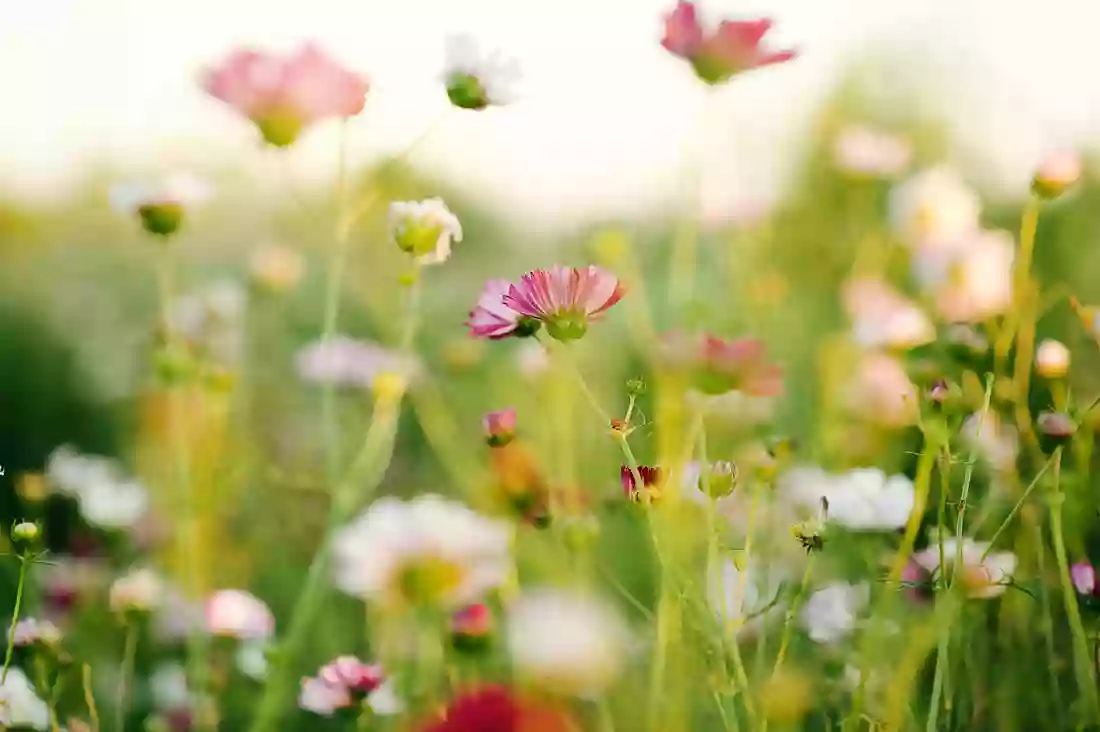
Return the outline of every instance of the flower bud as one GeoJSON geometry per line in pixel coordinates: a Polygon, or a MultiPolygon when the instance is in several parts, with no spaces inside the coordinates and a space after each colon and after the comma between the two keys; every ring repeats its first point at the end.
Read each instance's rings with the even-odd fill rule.
{"type": "Polygon", "coordinates": [[[1085,596],[1090,596],[1095,593],[1097,582],[1095,569],[1089,562],[1078,562],[1072,566],[1070,572],[1073,584],[1078,594],[1085,596]]]}
{"type": "Polygon", "coordinates": [[[1059,412],[1048,412],[1041,413],[1037,419],[1037,424],[1041,445],[1045,451],[1050,452],[1056,447],[1067,444],[1072,438],[1078,428],[1075,422],[1066,414],[1059,412]]]}
{"type": "Polygon", "coordinates": [[[1048,156],[1041,164],[1035,174],[1032,183],[1032,190],[1035,195],[1046,200],[1051,200],[1057,198],[1078,181],[1081,175],[1082,166],[1080,158],[1073,152],[1060,152],[1048,156]]]}
{"type": "Polygon", "coordinates": [[[451,642],[454,648],[462,652],[477,653],[485,650],[489,644],[493,629],[493,618],[490,609],[483,603],[475,603],[460,610],[451,617],[450,632],[451,642]]]}
{"type": "Polygon", "coordinates": [[[40,536],[40,528],[36,523],[28,521],[21,521],[13,526],[11,533],[12,542],[34,543],[40,536]]]}
{"type": "Polygon", "coordinates": [[[1066,376],[1071,362],[1071,356],[1067,347],[1057,340],[1047,339],[1041,342],[1036,353],[1036,366],[1039,374],[1048,379],[1058,379],[1066,376]]]}
{"type": "Polygon", "coordinates": [[[517,416],[515,408],[508,408],[487,413],[483,418],[482,424],[487,443],[492,447],[498,447],[508,444],[515,437],[516,431],[517,416]]]}
{"type": "Polygon", "coordinates": [[[715,499],[730,495],[734,491],[738,477],[738,469],[736,464],[730,461],[719,461],[712,464],[706,482],[701,487],[708,496],[715,499]]]}

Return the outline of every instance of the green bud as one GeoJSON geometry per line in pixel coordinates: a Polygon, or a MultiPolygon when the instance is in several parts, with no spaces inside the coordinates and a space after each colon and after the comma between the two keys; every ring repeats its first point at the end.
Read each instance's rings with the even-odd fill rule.
{"type": "Polygon", "coordinates": [[[40,528],[36,523],[28,521],[22,521],[15,524],[11,531],[11,537],[14,542],[32,543],[38,540],[40,536],[40,528]]]}

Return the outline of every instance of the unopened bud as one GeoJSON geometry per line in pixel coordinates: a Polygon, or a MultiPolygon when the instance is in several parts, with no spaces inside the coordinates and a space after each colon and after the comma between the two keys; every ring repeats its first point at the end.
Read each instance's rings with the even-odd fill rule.
{"type": "Polygon", "coordinates": [[[483,651],[488,647],[493,629],[493,616],[488,606],[483,603],[475,603],[460,610],[452,616],[450,629],[451,641],[456,650],[474,653],[483,651]]]}
{"type": "Polygon", "coordinates": [[[738,470],[735,463],[728,461],[721,461],[713,463],[710,468],[708,479],[702,487],[705,493],[715,499],[730,495],[735,489],[738,476],[738,470]]]}
{"type": "Polygon", "coordinates": [[[516,435],[517,415],[515,408],[507,408],[501,410],[490,412],[483,417],[482,424],[487,443],[492,447],[500,447],[512,441],[516,435]]]}
{"type": "Polygon", "coordinates": [[[1032,182],[1032,190],[1035,195],[1047,201],[1058,197],[1079,180],[1082,170],[1081,159],[1073,152],[1060,152],[1048,156],[1042,163],[1036,172],[1032,182]]]}
{"type": "Polygon", "coordinates": [[[1037,419],[1037,426],[1043,448],[1049,452],[1054,448],[1068,443],[1077,430],[1077,424],[1067,415],[1060,412],[1042,412],[1037,419]]]}
{"type": "Polygon", "coordinates": [[[1046,379],[1057,379],[1065,377],[1068,372],[1071,361],[1071,356],[1067,346],[1056,340],[1048,339],[1041,342],[1036,353],[1036,365],[1038,373],[1046,379]]]}
{"type": "Polygon", "coordinates": [[[17,542],[32,543],[38,540],[40,536],[40,528],[36,523],[28,521],[21,521],[13,526],[11,533],[12,540],[17,542]]]}

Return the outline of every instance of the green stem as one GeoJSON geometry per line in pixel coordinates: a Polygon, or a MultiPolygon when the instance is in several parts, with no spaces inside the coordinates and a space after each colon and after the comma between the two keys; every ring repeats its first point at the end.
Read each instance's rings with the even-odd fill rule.
{"type": "MultiPolygon", "coordinates": [[[[977,443],[980,439],[990,405],[995,375],[988,375],[982,411],[980,412],[974,440],[975,444],[971,449],[964,473],[964,478],[959,500],[956,520],[955,533],[956,545],[953,567],[957,570],[961,569],[963,564],[963,536],[968,497],[974,470],[978,458],[977,453],[977,443]]],[[[953,590],[958,579],[960,571],[953,571],[949,582],[948,589],[953,590]]],[[[945,568],[941,563],[939,571],[942,579],[945,568]]]]}
{"type": "Polygon", "coordinates": [[[25,585],[28,562],[27,557],[19,556],[20,569],[16,594],[12,617],[8,633],[7,646],[2,671],[0,671],[0,687],[5,683],[12,659],[14,648],[14,638],[21,608],[25,585]]]}
{"type": "Polygon", "coordinates": [[[988,542],[988,546],[983,553],[980,561],[983,562],[992,550],[997,540],[1006,529],[1021,509],[1024,504],[1031,493],[1039,483],[1041,478],[1051,466],[1053,462],[1053,457],[1046,462],[1027,487],[1013,508],[988,542]]]}
{"type": "Polygon", "coordinates": [[[84,696],[84,700],[88,711],[91,728],[91,732],[100,732],[100,723],[97,706],[95,701],[92,684],[91,673],[91,666],[85,662],[82,666],[82,685],[84,696]]]}
{"type": "Polygon", "coordinates": [[[125,726],[127,697],[134,673],[135,658],[138,639],[137,624],[128,620],[124,646],[124,650],[120,673],[116,703],[116,727],[119,732],[124,732],[125,726]]]}

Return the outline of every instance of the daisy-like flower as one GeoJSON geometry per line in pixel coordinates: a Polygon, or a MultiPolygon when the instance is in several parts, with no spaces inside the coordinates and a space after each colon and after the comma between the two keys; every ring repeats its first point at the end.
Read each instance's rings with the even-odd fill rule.
{"type": "Polygon", "coordinates": [[[903,139],[862,125],[852,125],[844,129],[836,139],[833,152],[835,161],[840,169],[853,175],[876,178],[891,178],[903,172],[908,166],[912,156],[911,146],[903,139]]]}
{"type": "MultiPolygon", "coordinates": [[[[962,539],[962,566],[959,578],[969,598],[987,599],[1002,595],[1017,568],[1017,557],[1011,552],[988,552],[990,544],[966,538],[962,539]]],[[[945,571],[954,573],[959,543],[955,537],[943,539],[943,552],[947,570],[940,567],[940,544],[934,541],[926,548],[914,554],[912,558],[935,578],[945,571]]]]}
{"type": "Polygon", "coordinates": [[[439,716],[416,728],[418,732],[526,732],[569,732],[578,726],[565,709],[519,696],[503,686],[489,686],[465,691],[451,701],[439,716]]]}
{"type": "Polygon", "coordinates": [[[710,573],[707,590],[708,603],[722,624],[726,632],[735,635],[742,632],[753,633],[768,619],[784,611],[777,601],[788,575],[777,566],[764,566],[750,559],[738,563],[732,560],[723,562],[719,571],[710,573]]]}
{"type": "Polygon", "coordinates": [[[335,583],[341,591],[367,599],[393,603],[456,606],[476,600],[484,593],[501,585],[509,573],[512,532],[507,524],[481,516],[464,505],[436,495],[423,495],[407,501],[387,497],[376,501],[358,518],[339,532],[334,543],[335,583]]]}
{"type": "Polygon", "coordinates": [[[535,270],[523,275],[519,283],[510,285],[508,293],[503,297],[503,304],[523,317],[532,318],[544,324],[550,336],[560,341],[576,340],[584,336],[590,323],[598,320],[601,314],[619,301],[625,293],[625,289],[614,275],[598,267],[573,268],[559,266],[546,270],[535,270]]]}
{"type": "Polygon", "coordinates": [[[535,334],[541,326],[541,322],[537,318],[522,315],[504,302],[513,284],[500,278],[487,281],[475,307],[469,314],[469,319],[465,324],[470,330],[471,336],[496,340],[511,336],[520,337],[527,337],[535,334]]]}
{"type": "Polygon", "coordinates": [[[817,643],[832,644],[840,641],[855,628],[858,614],[869,601],[869,588],[865,585],[853,585],[846,583],[835,583],[813,593],[808,599],[801,612],[801,620],[809,635],[817,643]]]}
{"type": "Polygon", "coordinates": [[[966,184],[955,170],[945,167],[936,167],[921,171],[893,188],[890,195],[890,213],[893,225],[915,251],[956,246],[960,238],[966,237],[978,229],[981,205],[977,194],[966,184]]]}
{"type": "Polygon", "coordinates": [[[12,645],[16,647],[26,647],[36,645],[55,646],[60,643],[62,636],[61,631],[52,621],[30,617],[25,617],[17,621],[11,632],[12,645]]]}
{"type": "Polygon", "coordinates": [[[903,475],[888,476],[877,468],[862,468],[842,474],[830,474],[816,467],[801,467],[788,471],[779,479],[778,490],[781,500],[789,501],[807,514],[818,511],[824,498],[828,505],[827,520],[853,530],[862,531],[895,530],[905,525],[915,503],[913,482],[903,475]]]}
{"type": "Polygon", "coordinates": [[[450,257],[452,243],[462,242],[463,236],[461,223],[440,198],[432,198],[419,201],[394,201],[389,208],[389,229],[392,240],[403,251],[413,256],[418,264],[426,265],[442,263],[450,257]]]}
{"type": "Polygon", "coordinates": [[[235,589],[219,590],[206,600],[204,608],[206,630],[213,635],[246,640],[266,639],[273,635],[275,630],[275,619],[267,605],[260,599],[245,591],[235,589]]]}
{"type": "Polygon", "coordinates": [[[664,336],[663,349],[666,361],[672,368],[687,370],[693,388],[711,397],[736,392],[752,397],[773,397],[783,392],[782,369],[768,361],[765,344],[756,338],[725,339],[707,333],[696,339],[674,332],[664,336]]]}
{"type": "Polygon", "coordinates": [[[353,117],[362,111],[369,86],[367,79],[343,68],[312,44],[306,44],[293,54],[284,56],[248,49],[235,50],[219,67],[206,71],[202,83],[207,93],[232,107],[253,122],[268,143],[280,147],[292,145],[306,128],[324,119],[353,117]]]}
{"type": "Polygon", "coordinates": [[[932,342],[936,338],[935,328],[920,307],[896,291],[887,283],[879,279],[865,278],[849,282],[844,289],[844,303],[853,327],[853,338],[861,346],[867,348],[883,347],[901,349],[909,349],[932,342]]]}
{"type": "Polygon", "coordinates": [[[0,686],[0,724],[4,729],[13,728],[28,728],[36,730],[47,730],[50,726],[50,717],[48,705],[36,693],[33,685],[23,671],[17,667],[7,668],[7,677],[0,686]]]}
{"type": "Polygon", "coordinates": [[[165,590],[164,585],[159,575],[150,568],[138,568],[131,571],[115,580],[109,591],[109,604],[112,611],[119,614],[138,613],[147,613],[159,608],[165,590]]]}
{"type": "Polygon", "coordinates": [[[1032,190],[1038,197],[1049,200],[1059,197],[1080,179],[1082,171],[1082,165],[1080,157],[1075,153],[1067,151],[1062,151],[1050,155],[1042,161],[1033,178],[1032,185],[1032,190]]]}
{"type": "Polygon", "coordinates": [[[386,679],[380,665],[364,663],[354,656],[341,656],[322,667],[314,677],[307,678],[302,681],[299,702],[301,708],[323,716],[330,716],[341,710],[358,708],[364,701],[376,714],[389,715],[401,712],[404,706],[397,697],[392,682],[386,679]]]}
{"type": "Polygon", "coordinates": [[[391,374],[399,375],[407,381],[412,380],[419,371],[419,364],[411,358],[389,350],[375,343],[357,340],[338,334],[329,340],[319,340],[303,348],[296,356],[296,365],[299,376],[306,381],[319,384],[329,383],[344,387],[372,389],[379,378],[391,374]]]}
{"type": "Polygon", "coordinates": [[[599,693],[610,686],[623,668],[628,649],[628,631],[621,617],[614,609],[597,598],[559,590],[539,589],[524,594],[508,608],[507,637],[514,668],[522,675],[536,681],[546,688],[565,694],[588,694],[599,693]]]}
{"type": "Polygon", "coordinates": [[[722,21],[716,29],[706,29],[699,21],[694,3],[684,0],[680,0],[674,10],[664,17],[665,28],[661,44],[667,51],[690,62],[698,78],[710,85],[722,83],[736,75],[753,69],[784,62],[794,58],[795,52],[791,50],[773,51],[763,46],[763,39],[772,26],[772,20],[765,18],[749,21],[722,21]]]}
{"type": "Polygon", "coordinates": [[[620,467],[620,481],[623,491],[630,500],[648,502],[660,497],[664,478],[662,468],[654,466],[637,466],[637,472],[642,481],[642,485],[638,487],[634,472],[626,465],[620,467]]]}
{"type": "Polygon", "coordinates": [[[138,217],[143,228],[151,234],[166,236],[173,234],[179,229],[187,207],[207,201],[211,194],[211,189],[205,182],[190,174],[178,173],[163,178],[146,181],[132,181],[115,185],[110,189],[109,198],[112,208],[124,215],[138,217]]]}
{"type": "Polygon", "coordinates": [[[443,79],[448,97],[453,105],[463,109],[482,110],[491,105],[505,105],[515,100],[517,87],[522,75],[518,60],[503,55],[499,50],[484,54],[472,37],[465,34],[450,36],[445,40],[445,55],[443,79]]]}

